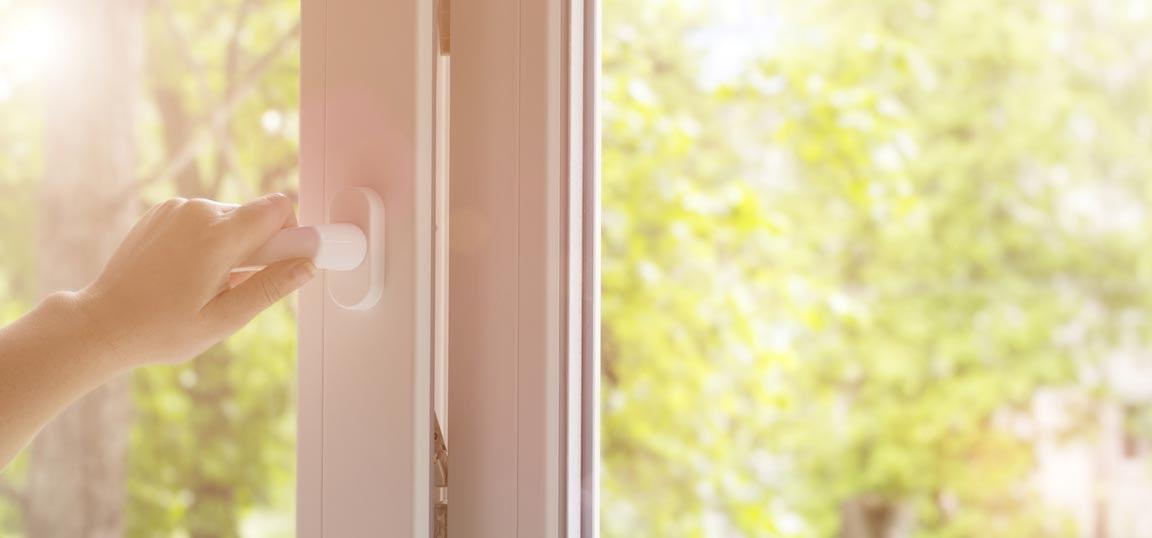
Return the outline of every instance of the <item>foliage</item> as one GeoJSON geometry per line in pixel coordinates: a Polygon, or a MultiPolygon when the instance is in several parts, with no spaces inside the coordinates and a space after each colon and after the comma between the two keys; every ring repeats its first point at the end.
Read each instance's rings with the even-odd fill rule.
{"type": "MultiPolygon", "coordinates": [[[[1092,420],[1073,420],[1059,432],[1041,431],[1031,406],[1046,389],[1077,390],[1091,405],[1115,399],[1100,363],[1121,346],[1146,348],[1152,259],[1147,255],[1152,81],[1142,61],[1149,15],[1137,2],[1114,6],[1088,0],[833,0],[751,3],[773,22],[773,44],[735,77],[714,80],[702,35],[740,25],[729,4],[670,0],[604,0],[604,476],[603,529],[606,536],[828,536],[847,531],[853,512],[884,526],[906,513],[920,537],[1067,535],[1072,524],[1041,499],[1029,480],[1037,465],[1035,446],[1045,436],[1092,437],[1092,420]]],[[[189,365],[137,372],[127,512],[129,535],[221,536],[290,534],[293,470],[293,314],[286,305],[189,365]],[[279,530],[247,526],[271,513],[279,530]]],[[[176,194],[238,199],[295,185],[297,63],[295,49],[296,3],[279,0],[170,0],[148,5],[148,61],[140,119],[142,195],[147,202],[176,194]],[[222,127],[203,132],[206,119],[232,97],[239,104],[222,127]],[[193,147],[191,166],[164,173],[185,147],[193,147]]],[[[38,97],[34,85],[10,85],[0,76],[0,222],[6,231],[32,228],[40,163],[38,97]]],[[[4,232],[0,237],[0,317],[10,321],[35,300],[35,236],[4,232]]],[[[0,501],[0,534],[18,534],[18,507],[0,501]]],[[[1134,433],[1148,437],[1147,408],[1132,415],[1134,433]]],[[[6,20],[27,3],[0,3],[0,36],[6,20]]],[[[19,462],[3,477],[20,485],[19,462]]]]}
{"type": "MultiPolygon", "coordinates": [[[[1030,482],[1040,432],[1030,411],[1037,393],[1068,386],[1101,400],[1111,397],[1098,363],[1123,343],[1147,341],[1149,268],[1148,173],[1149,70],[1124,52],[1148,45],[1138,18],[1090,2],[845,0],[770,4],[776,37],[755,64],[721,85],[707,80],[699,35],[722,24],[699,6],[655,0],[608,0],[604,34],[604,495],[602,523],[606,536],[831,535],[844,532],[854,510],[886,530],[903,510],[919,536],[1028,536],[1064,534],[1071,523],[1046,505],[1030,482]]],[[[1058,434],[1092,436],[1091,424],[1077,422],[1058,434]]]]}
{"type": "MultiPolygon", "coordinates": [[[[280,306],[262,315],[243,331],[185,366],[149,368],[136,373],[134,388],[137,413],[130,453],[128,527],[129,536],[153,536],[161,533],[224,538],[244,534],[243,522],[256,508],[277,513],[279,533],[291,533],[295,457],[294,387],[295,317],[289,306],[280,306]]],[[[147,86],[151,97],[143,125],[150,170],[161,170],[189,144],[198,144],[194,129],[239,95],[234,112],[221,128],[209,131],[191,166],[170,178],[156,176],[144,195],[161,199],[175,195],[244,200],[271,191],[294,192],[296,181],[296,109],[298,101],[297,8],[296,2],[204,1],[185,0],[154,8],[149,14],[147,86]]],[[[259,535],[270,536],[274,530],[260,528],[259,535]]]]}
{"type": "MultiPolygon", "coordinates": [[[[43,105],[36,87],[15,83],[15,67],[9,58],[0,58],[0,224],[5,233],[0,233],[0,253],[3,257],[0,263],[0,324],[6,324],[18,318],[34,304],[36,291],[35,268],[35,235],[21,232],[33,228],[36,221],[35,205],[37,180],[43,171],[40,143],[41,127],[38,114],[30,112],[43,105]]],[[[13,528],[19,528],[21,517],[19,508],[4,495],[0,495],[0,536],[6,536],[13,528]]],[[[0,43],[4,35],[12,35],[15,25],[25,13],[25,6],[0,3],[0,43]]],[[[0,485],[17,488],[24,483],[27,457],[18,457],[0,477],[0,485]]]]}
{"type": "MultiPolygon", "coordinates": [[[[286,303],[265,313],[243,331],[185,366],[144,368],[134,374],[135,419],[131,438],[125,527],[128,536],[289,536],[293,534],[295,416],[294,407],[295,307],[286,303]]],[[[146,4],[146,61],[138,126],[142,205],[173,196],[203,196],[227,200],[244,200],[269,191],[294,192],[297,181],[298,3],[284,0],[164,0],[146,4]],[[173,166],[184,153],[190,156],[186,166],[173,166]]],[[[6,322],[28,308],[35,298],[35,234],[13,233],[35,227],[35,194],[41,169],[39,132],[42,106],[35,82],[6,78],[0,58],[0,215],[0,248],[5,253],[0,284],[0,314],[6,322]]],[[[0,535],[20,534],[19,508],[0,497],[0,535]]],[[[0,20],[18,24],[39,6],[34,2],[0,3],[0,20]]],[[[2,477],[19,488],[23,464],[18,460],[2,477]]]]}

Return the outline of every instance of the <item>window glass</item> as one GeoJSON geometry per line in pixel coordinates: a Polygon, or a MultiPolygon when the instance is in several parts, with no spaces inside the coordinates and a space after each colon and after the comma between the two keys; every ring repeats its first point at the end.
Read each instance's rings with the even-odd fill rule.
{"type": "Polygon", "coordinates": [[[1152,460],[1145,449],[1152,437],[1152,86],[1152,8],[1147,2],[1078,0],[735,0],[603,0],[603,496],[601,519],[604,536],[1152,536],[1152,460]]]}
{"type": "MultiPolygon", "coordinates": [[[[276,190],[296,196],[299,4],[291,0],[165,0],[149,2],[0,0],[0,258],[0,315],[6,323],[28,309],[58,281],[58,268],[66,265],[69,277],[81,283],[92,276],[127,224],[156,201],[175,196],[241,201],[276,190]],[[112,43],[97,70],[77,63],[91,43],[112,43]],[[68,87],[69,95],[88,95],[85,101],[55,99],[62,82],[84,68],[93,78],[68,87]],[[95,245],[79,253],[50,248],[50,242],[65,236],[76,245],[95,245]],[[48,226],[65,210],[76,216],[66,228],[48,226]],[[93,151],[61,151],[68,135],[93,151]],[[84,174],[61,172],[65,161],[84,174]]],[[[244,330],[186,365],[145,368],[98,391],[80,404],[84,421],[52,425],[0,477],[0,536],[68,536],[59,530],[87,524],[84,533],[114,536],[293,536],[295,464],[295,305],[287,300],[264,314],[244,330]]]]}

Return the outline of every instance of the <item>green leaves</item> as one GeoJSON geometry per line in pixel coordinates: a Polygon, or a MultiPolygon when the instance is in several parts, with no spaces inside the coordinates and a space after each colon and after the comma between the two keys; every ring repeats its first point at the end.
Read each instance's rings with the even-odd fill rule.
{"type": "MultiPolygon", "coordinates": [[[[775,4],[764,24],[778,32],[739,76],[709,85],[701,35],[739,25],[718,5],[699,6],[701,11],[645,0],[613,0],[604,6],[604,477],[603,529],[608,536],[740,535],[823,536],[841,533],[853,506],[910,514],[915,536],[1027,536],[1064,534],[1075,528],[1050,505],[1033,480],[1039,431],[1030,407],[1038,394],[1057,389],[1111,406],[1090,373],[1124,341],[1148,341],[1148,316],[1149,172],[1149,130],[1138,128],[1152,109],[1148,79],[1126,51],[1147,42],[1139,24],[1081,1],[1047,2],[852,0],[775,4]]],[[[1091,439],[1080,421],[1073,420],[1064,437],[1091,439]]]]}
{"type": "MultiPolygon", "coordinates": [[[[137,414],[130,453],[129,500],[126,511],[130,536],[182,535],[199,536],[290,536],[295,478],[295,315],[291,305],[282,304],[261,315],[240,333],[184,366],[146,369],[135,374],[134,392],[137,414]]],[[[299,3],[183,0],[155,4],[149,15],[149,46],[148,83],[142,125],[146,143],[142,145],[147,197],[158,199],[175,195],[240,200],[275,191],[294,193],[297,181],[299,60],[296,28],[299,21],[299,3]],[[195,148],[189,166],[170,177],[152,176],[188,147],[195,148]],[[210,130],[210,117],[225,119],[210,130]]]]}

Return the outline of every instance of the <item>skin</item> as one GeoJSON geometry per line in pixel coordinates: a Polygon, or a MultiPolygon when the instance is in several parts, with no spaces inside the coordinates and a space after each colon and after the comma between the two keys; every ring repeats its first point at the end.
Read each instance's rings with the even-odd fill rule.
{"type": "Polygon", "coordinates": [[[274,264],[254,273],[236,274],[230,272],[280,229],[297,225],[290,201],[285,195],[272,194],[241,206],[200,199],[174,199],[154,206],[135,224],[95,281],[80,291],[55,292],[22,318],[0,331],[0,469],[4,468],[46,423],[77,399],[112,378],[142,365],[186,361],[234,333],[251,319],[310,280],[317,271],[309,260],[290,260],[274,264]]]}

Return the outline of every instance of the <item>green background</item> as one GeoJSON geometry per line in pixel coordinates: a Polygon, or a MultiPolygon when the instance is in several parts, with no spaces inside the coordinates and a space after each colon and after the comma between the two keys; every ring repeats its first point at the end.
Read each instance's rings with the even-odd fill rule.
{"type": "MultiPolygon", "coordinates": [[[[1121,350],[1146,358],[1150,333],[1152,158],[1152,15],[1141,3],[1080,0],[883,0],[741,1],[605,0],[603,4],[603,536],[1023,537],[1076,535],[1090,529],[1053,503],[1034,477],[1044,467],[1039,447],[1062,443],[1104,443],[1099,410],[1120,408],[1124,442],[1143,447],[1152,436],[1148,404],[1117,393],[1108,376],[1108,361],[1121,350]],[[1038,398],[1055,393],[1069,400],[1058,426],[1045,425],[1036,410],[1038,398]],[[740,55],[723,43],[748,45],[740,55]]],[[[185,366],[147,368],[134,374],[125,525],[127,536],[292,536],[294,484],[294,305],[290,301],[269,311],[241,333],[185,366]]],[[[192,172],[144,185],[144,203],[180,194],[238,200],[271,190],[294,191],[297,180],[298,4],[283,0],[170,0],[147,4],[147,61],[138,116],[141,178],[173,157],[170,134],[250,83],[224,128],[197,152],[192,172]],[[273,57],[247,84],[242,75],[268,53],[273,57]]],[[[9,321],[33,305],[36,295],[35,259],[36,190],[44,160],[40,144],[43,103],[33,83],[0,100],[0,314],[9,321]]],[[[20,507],[9,498],[0,502],[0,536],[22,536],[20,507]]],[[[28,478],[21,458],[1,478],[16,493],[28,478]]],[[[11,20],[34,3],[0,1],[0,21],[11,20]]],[[[1113,499],[1096,492],[1088,502],[1105,507],[1113,499]]]]}

